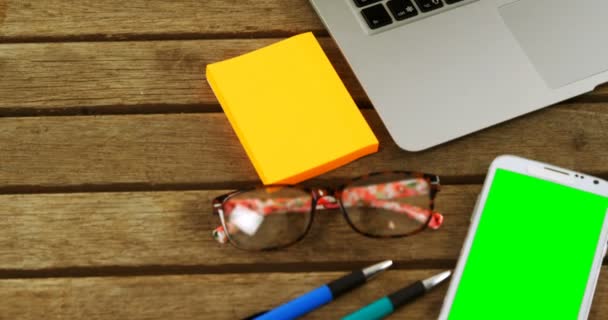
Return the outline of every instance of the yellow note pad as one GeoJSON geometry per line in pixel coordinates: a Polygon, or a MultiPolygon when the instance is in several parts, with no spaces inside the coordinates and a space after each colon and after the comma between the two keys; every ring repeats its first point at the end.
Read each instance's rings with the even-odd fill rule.
{"type": "Polygon", "coordinates": [[[225,113],[264,184],[294,184],[336,168],[360,157],[378,151],[378,142],[376,138],[312,33],[305,33],[232,59],[208,65],[206,71],[207,78],[225,113]]]}

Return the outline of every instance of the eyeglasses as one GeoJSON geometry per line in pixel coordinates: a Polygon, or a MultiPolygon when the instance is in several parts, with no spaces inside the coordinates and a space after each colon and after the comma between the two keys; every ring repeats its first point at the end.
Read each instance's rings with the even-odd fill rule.
{"type": "Polygon", "coordinates": [[[391,238],[411,236],[427,228],[438,229],[443,222],[443,215],[434,211],[434,200],[440,188],[439,177],[435,175],[409,172],[388,172],[369,174],[352,180],[348,183],[336,189],[320,188],[312,189],[293,186],[268,186],[249,190],[235,191],[218,197],[213,200],[214,214],[219,216],[222,225],[213,231],[214,238],[221,243],[229,242],[241,249],[257,251],[283,248],[291,245],[303,239],[310,229],[316,211],[326,209],[341,209],[344,218],[355,231],[368,237],[381,238],[391,238]]]}

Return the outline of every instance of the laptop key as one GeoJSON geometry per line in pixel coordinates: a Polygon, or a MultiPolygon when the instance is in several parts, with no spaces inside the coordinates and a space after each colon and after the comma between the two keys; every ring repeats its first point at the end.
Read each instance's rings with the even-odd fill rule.
{"type": "Polygon", "coordinates": [[[463,1],[464,0],[445,0],[447,4],[452,4],[463,1]]]}
{"type": "Polygon", "coordinates": [[[355,4],[359,7],[363,7],[380,1],[382,0],[354,0],[355,4]]]}
{"type": "Polygon", "coordinates": [[[417,3],[421,11],[426,12],[427,12],[443,7],[443,4],[441,0],[415,0],[417,3]]]}
{"type": "Polygon", "coordinates": [[[371,29],[376,29],[388,25],[392,23],[392,19],[387,11],[382,4],[378,4],[371,7],[363,9],[361,12],[364,18],[368,24],[371,29]]]}
{"type": "Polygon", "coordinates": [[[418,15],[418,12],[411,1],[412,0],[391,0],[387,2],[388,9],[389,8],[396,20],[404,20],[418,15]]]}

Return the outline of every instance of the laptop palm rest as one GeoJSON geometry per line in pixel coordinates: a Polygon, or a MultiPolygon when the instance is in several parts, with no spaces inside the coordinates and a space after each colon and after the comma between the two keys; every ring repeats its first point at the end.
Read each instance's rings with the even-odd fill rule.
{"type": "Polygon", "coordinates": [[[520,0],[504,6],[499,9],[504,21],[532,62],[535,67],[550,87],[555,89],[587,78],[608,71],[608,42],[604,40],[608,29],[608,0],[520,0]]]}

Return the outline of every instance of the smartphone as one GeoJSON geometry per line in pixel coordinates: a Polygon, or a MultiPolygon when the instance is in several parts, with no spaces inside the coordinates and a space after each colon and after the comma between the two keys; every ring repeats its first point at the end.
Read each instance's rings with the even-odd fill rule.
{"type": "Polygon", "coordinates": [[[440,314],[439,319],[453,320],[496,319],[545,319],[557,320],[587,319],[608,241],[608,182],[596,177],[546,164],[513,156],[501,156],[492,163],[471,219],[471,225],[440,314]]]}

